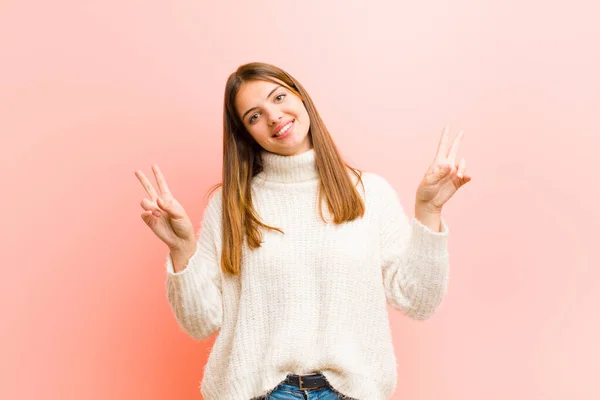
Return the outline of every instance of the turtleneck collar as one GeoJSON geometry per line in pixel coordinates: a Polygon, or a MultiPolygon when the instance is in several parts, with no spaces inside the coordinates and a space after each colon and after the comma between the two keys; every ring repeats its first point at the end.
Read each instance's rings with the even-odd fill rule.
{"type": "Polygon", "coordinates": [[[277,154],[268,152],[263,150],[261,154],[263,165],[263,170],[256,176],[266,181],[281,182],[287,183],[305,181],[317,178],[318,176],[315,159],[315,153],[314,148],[312,148],[300,154],[289,156],[284,156],[277,154]]]}

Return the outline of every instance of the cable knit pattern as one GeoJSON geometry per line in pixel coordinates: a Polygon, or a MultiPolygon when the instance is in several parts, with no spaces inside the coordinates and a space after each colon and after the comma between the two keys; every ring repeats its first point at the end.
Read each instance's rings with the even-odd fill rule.
{"type": "MultiPolygon", "coordinates": [[[[395,189],[382,177],[373,173],[363,173],[364,188],[357,186],[367,206],[364,218],[340,225],[321,221],[318,210],[318,178],[313,150],[287,157],[263,152],[264,170],[253,178],[253,204],[264,223],[282,229],[285,233],[263,230],[263,246],[253,251],[243,246],[241,274],[234,278],[220,271],[222,191],[216,191],[205,209],[198,235],[198,249],[183,270],[175,273],[170,256],[166,260],[166,288],[169,304],[181,328],[194,339],[202,340],[219,331],[206,365],[200,391],[206,400],[247,400],[269,394],[289,373],[304,374],[321,371],[335,390],[351,398],[363,400],[382,400],[391,398],[396,386],[397,371],[386,302],[412,318],[422,320],[432,316],[447,290],[449,267],[447,247],[448,228],[442,218],[441,232],[434,232],[414,218],[410,221],[404,213],[395,189]]],[[[323,202],[323,214],[329,222],[332,216],[323,202]]]]}

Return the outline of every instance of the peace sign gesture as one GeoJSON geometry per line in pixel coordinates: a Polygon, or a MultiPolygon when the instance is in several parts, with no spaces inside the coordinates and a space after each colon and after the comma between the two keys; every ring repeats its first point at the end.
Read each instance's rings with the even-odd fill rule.
{"type": "Polygon", "coordinates": [[[180,249],[195,245],[195,234],[193,226],[190,219],[181,205],[172,195],[158,165],[154,164],[152,167],[158,186],[159,191],[157,192],[152,184],[140,170],[135,170],[135,174],[145,189],[150,198],[145,198],[141,201],[141,205],[144,210],[141,215],[142,219],[150,228],[171,250],[180,249]]]}
{"type": "Polygon", "coordinates": [[[435,158],[425,175],[417,190],[416,199],[416,204],[425,205],[430,209],[436,211],[441,211],[443,205],[455,194],[458,189],[471,180],[470,176],[466,174],[466,162],[463,157],[458,165],[456,159],[464,134],[460,131],[450,146],[449,133],[449,129],[447,125],[443,131],[435,158]]]}

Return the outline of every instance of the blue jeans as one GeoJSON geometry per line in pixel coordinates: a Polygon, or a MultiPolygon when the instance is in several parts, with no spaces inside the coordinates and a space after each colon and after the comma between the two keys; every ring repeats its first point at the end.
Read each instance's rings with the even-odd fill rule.
{"type": "Polygon", "coordinates": [[[338,394],[328,387],[317,389],[305,390],[301,390],[296,386],[280,383],[268,396],[260,399],[269,400],[332,400],[351,399],[338,394]]]}

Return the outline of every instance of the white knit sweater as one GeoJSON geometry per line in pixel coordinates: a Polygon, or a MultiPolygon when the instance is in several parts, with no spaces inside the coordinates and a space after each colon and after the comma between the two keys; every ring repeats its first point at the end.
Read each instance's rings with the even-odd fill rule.
{"type": "MultiPolygon", "coordinates": [[[[253,179],[253,203],[263,223],[283,229],[284,233],[263,230],[263,246],[252,252],[244,245],[242,256],[241,275],[231,278],[220,271],[222,189],[212,196],[206,208],[198,235],[198,249],[181,272],[174,273],[171,256],[167,256],[166,288],[169,304],[181,328],[194,339],[201,340],[220,330],[207,362],[200,391],[206,400],[246,400],[265,395],[279,384],[289,373],[304,374],[319,371],[324,374],[332,387],[344,395],[361,400],[382,400],[390,398],[396,388],[397,372],[386,302],[413,318],[421,320],[430,317],[441,302],[447,288],[449,268],[447,246],[448,228],[442,218],[441,232],[434,232],[413,218],[410,223],[392,186],[382,177],[373,173],[363,173],[365,192],[357,185],[366,205],[365,217],[342,225],[326,224],[320,219],[317,204],[318,179],[314,149],[292,157],[263,152],[264,170],[253,179]]],[[[329,222],[331,215],[323,202],[323,214],[329,222]]]]}

